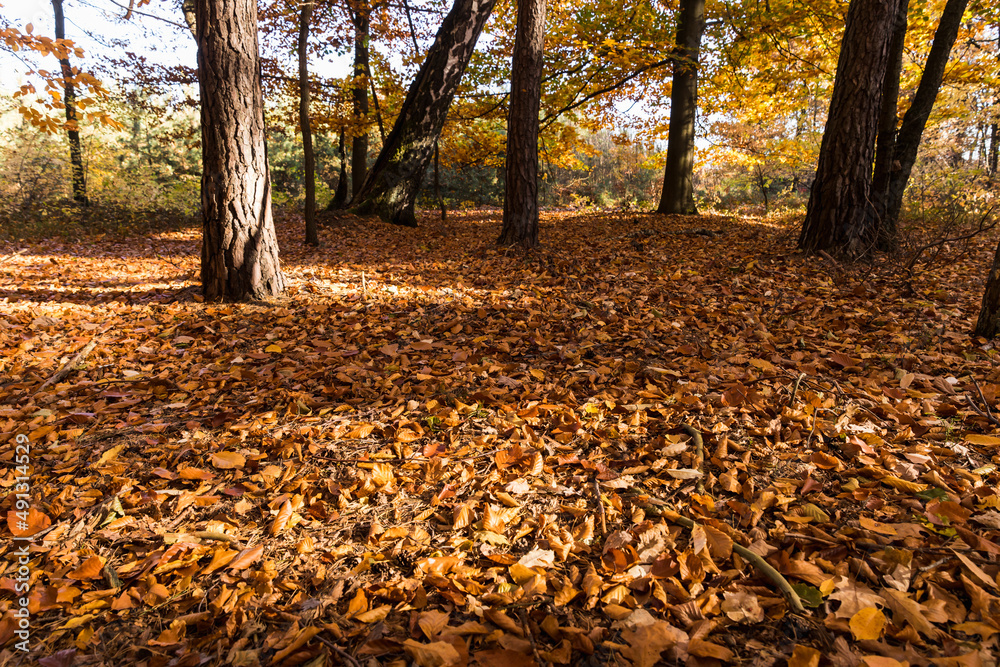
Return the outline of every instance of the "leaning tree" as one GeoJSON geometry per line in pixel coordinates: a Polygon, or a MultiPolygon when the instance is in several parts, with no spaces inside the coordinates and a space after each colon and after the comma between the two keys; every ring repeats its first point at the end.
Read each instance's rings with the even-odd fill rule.
{"type": "Polygon", "coordinates": [[[271,204],[271,189],[265,142],[264,112],[257,33],[257,6],[255,0],[197,0],[195,6],[198,55],[203,163],[202,186],[203,232],[201,276],[205,299],[244,300],[264,299],[283,293],[285,284],[280,268],[271,204]]]}
{"type": "Polygon", "coordinates": [[[434,42],[409,89],[398,116],[359,192],[355,194],[351,207],[359,214],[373,213],[392,223],[410,226],[416,226],[414,207],[421,180],[432,155],[453,98],[483,28],[492,11],[496,0],[455,0],[453,7],[442,23],[434,42]]]}

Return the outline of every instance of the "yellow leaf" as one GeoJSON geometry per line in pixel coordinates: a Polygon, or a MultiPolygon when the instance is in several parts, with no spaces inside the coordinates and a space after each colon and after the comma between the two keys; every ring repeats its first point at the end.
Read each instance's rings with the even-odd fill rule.
{"type": "Polygon", "coordinates": [[[539,380],[543,380],[545,376],[544,371],[539,369],[530,369],[530,373],[535,379],[539,380]]]}
{"type": "Polygon", "coordinates": [[[1000,436],[973,434],[967,434],[964,439],[970,443],[983,446],[991,446],[993,447],[1000,446],[1000,436]]]}
{"type": "Polygon", "coordinates": [[[392,609],[392,605],[384,605],[358,615],[353,619],[366,624],[375,623],[384,619],[392,609]]]}
{"type": "Polygon", "coordinates": [[[796,645],[793,650],[792,656],[788,659],[788,667],[818,667],[821,656],[821,652],[816,649],[801,645],[796,645]]]}
{"type": "Polygon", "coordinates": [[[882,478],[880,481],[898,490],[913,493],[915,493],[926,490],[930,488],[928,485],[907,481],[891,475],[889,475],[882,478]]]}
{"type": "Polygon", "coordinates": [[[271,344],[266,347],[264,351],[270,353],[282,353],[282,348],[276,344],[271,344]]]}
{"type": "Polygon", "coordinates": [[[277,535],[285,529],[293,512],[291,504],[289,500],[286,499],[271,525],[269,532],[270,535],[277,535]]]}
{"type": "Polygon", "coordinates": [[[246,460],[244,456],[237,452],[218,452],[211,455],[212,462],[213,466],[222,469],[236,469],[243,468],[246,460]]]}
{"type": "Polygon", "coordinates": [[[413,661],[420,667],[448,667],[459,664],[463,661],[456,648],[447,642],[434,642],[427,645],[408,638],[403,644],[403,648],[413,661]]]}
{"type": "Polygon", "coordinates": [[[886,618],[882,611],[875,607],[865,607],[852,616],[850,620],[850,628],[856,640],[862,641],[867,640],[879,640],[886,623],[886,618]]]}

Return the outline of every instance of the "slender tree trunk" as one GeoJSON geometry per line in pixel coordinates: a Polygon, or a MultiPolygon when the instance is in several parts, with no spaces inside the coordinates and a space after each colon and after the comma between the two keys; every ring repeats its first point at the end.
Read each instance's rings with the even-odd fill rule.
{"type": "Polygon", "coordinates": [[[1000,158],[1000,146],[998,146],[998,140],[1000,140],[1000,126],[997,122],[993,122],[990,126],[990,141],[988,159],[988,172],[991,177],[996,176],[998,167],[998,158],[1000,158]]]}
{"type": "Polygon", "coordinates": [[[342,127],[340,131],[338,148],[340,165],[337,185],[334,196],[328,205],[326,210],[330,211],[343,209],[346,205],[348,200],[348,186],[346,146],[346,136],[345,129],[342,127]]]}
{"type": "Polygon", "coordinates": [[[872,168],[884,77],[899,0],[851,0],[848,12],[828,118],[822,141],[816,173],[798,245],[809,253],[837,247],[853,258],[870,252],[875,247],[877,228],[870,207],[872,168]]]}
{"type": "Polygon", "coordinates": [[[315,160],[313,148],[309,110],[310,100],[308,65],[308,39],[310,20],[313,7],[312,1],[302,4],[300,19],[300,27],[298,49],[300,98],[299,102],[300,124],[303,142],[304,173],[305,185],[305,206],[304,215],[305,221],[306,243],[318,247],[319,241],[316,218],[315,187],[315,160]]]}
{"type": "Polygon", "coordinates": [[[891,221],[892,229],[896,227],[902,206],[904,192],[914,165],[923,131],[937,96],[950,54],[961,25],[961,19],[970,0],[948,0],[943,11],[917,90],[900,126],[894,153],[894,167],[889,180],[886,197],[884,221],[891,221]]]}
{"type": "MultiPolygon", "coordinates": [[[[74,201],[82,205],[88,205],[88,200],[86,190],[86,183],[77,113],[73,70],[67,57],[59,59],[64,88],[63,95],[63,102],[65,106],[66,126],[70,149],[70,156],[72,175],[72,188],[74,201]]],[[[65,39],[65,22],[62,0],[52,0],[55,23],[55,34],[57,39],[65,39]]]]}
{"type": "Polygon", "coordinates": [[[694,198],[693,182],[698,76],[698,59],[705,22],[704,16],[705,0],[682,0],[680,5],[671,96],[670,124],[665,172],[658,213],[697,214],[694,198]]]}
{"type": "Polygon", "coordinates": [[[511,91],[507,130],[505,191],[503,223],[498,243],[505,246],[514,245],[529,248],[538,246],[538,149],[539,119],[546,4],[546,0],[518,0],[516,34],[511,69],[511,91]]]}
{"type": "Polygon", "coordinates": [[[875,223],[878,229],[877,246],[882,251],[893,251],[897,244],[897,229],[895,220],[887,220],[885,214],[885,205],[891,173],[893,167],[897,125],[898,120],[897,113],[905,38],[907,30],[907,19],[909,0],[901,0],[894,23],[888,62],[883,80],[882,97],[879,119],[872,189],[873,214],[877,217],[875,223]]]}
{"type": "Polygon", "coordinates": [[[185,22],[194,38],[197,39],[196,22],[195,0],[180,0],[180,7],[185,20],[185,22]]]}
{"type": "Polygon", "coordinates": [[[359,214],[374,213],[395,224],[415,226],[414,204],[421,180],[432,155],[434,143],[439,136],[456,90],[483,28],[496,0],[456,0],[441,26],[435,40],[409,89],[399,114],[360,192],[355,195],[352,205],[359,214]]]}
{"type": "Polygon", "coordinates": [[[256,0],[196,0],[203,166],[202,201],[204,218],[201,275],[205,299],[257,300],[283,294],[285,283],[280,267],[271,207],[271,191],[265,143],[264,108],[261,86],[257,30],[258,22],[256,0]]]}
{"type": "Polygon", "coordinates": [[[353,74],[355,78],[353,88],[353,107],[356,126],[352,144],[352,194],[357,195],[361,188],[367,174],[368,144],[367,116],[369,112],[369,102],[367,93],[368,85],[370,24],[369,7],[363,2],[353,14],[355,33],[353,74]]]}

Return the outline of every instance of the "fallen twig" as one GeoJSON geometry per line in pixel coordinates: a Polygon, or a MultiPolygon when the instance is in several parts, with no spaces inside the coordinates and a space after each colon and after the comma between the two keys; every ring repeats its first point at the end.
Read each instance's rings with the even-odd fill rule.
{"type": "Polygon", "coordinates": [[[606,516],[598,479],[595,477],[593,480],[593,486],[596,497],[598,515],[600,523],[601,533],[607,535],[606,516]]]}
{"type": "Polygon", "coordinates": [[[796,380],[788,402],[787,406],[792,407],[794,403],[798,389],[802,380],[807,376],[805,372],[799,374],[796,380]]]}
{"type": "Polygon", "coordinates": [[[325,638],[319,635],[316,635],[316,639],[338,654],[344,662],[354,666],[355,667],[361,667],[357,660],[343,649],[337,646],[325,638]]]}
{"type": "Polygon", "coordinates": [[[65,364],[52,376],[42,384],[36,392],[37,393],[58,382],[70,374],[95,348],[98,342],[98,336],[94,336],[74,357],[65,364]]]}
{"type": "MultiPolygon", "coordinates": [[[[734,541],[733,550],[750,563],[777,586],[784,596],[793,610],[801,613],[806,612],[800,598],[784,576],[782,575],[765,560],[760,556],[734,541]]],[[[665,510],[661,515],[677,524],[692,530],[698,524],[690,519],[670,510],[665,510]]]]}

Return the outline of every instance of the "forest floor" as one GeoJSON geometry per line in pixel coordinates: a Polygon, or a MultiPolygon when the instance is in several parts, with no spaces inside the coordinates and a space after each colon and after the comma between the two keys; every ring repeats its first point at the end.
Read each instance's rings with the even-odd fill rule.
{"type": "Polygon", "coordinates": [[[1000,630],[1000,410],[1000,371],[992,344],[970,337],[995,239],[986,235],[940,251],[936,262],[909,275],[896,264],[851,266],[795,253],[796,220],[557,213],[542,215],[542,248],[527,257],[495,247],[499,215],[480,211],[405,229],[350,217],[329,220],[319,250],[303,246],[298,219],[278,225],[289,295],[269,305],[205,304],[198,295],[199,232],[194,230],[82,241],[0,243],[0,451],[5,521],[0,557],[0,662],[62,665],[587,665],[722,664],[816,666],[996,665],[1000,630]],[[29,639],[15,635],[23,590],[23,545],[27,547],[29,639]],[[18,475],[28,477],[31,510],[17,510],[18,475]]]}

